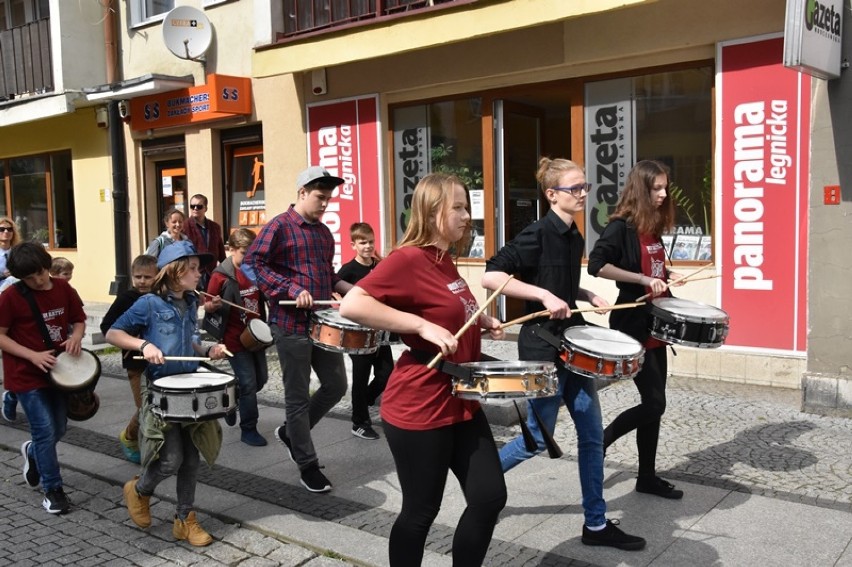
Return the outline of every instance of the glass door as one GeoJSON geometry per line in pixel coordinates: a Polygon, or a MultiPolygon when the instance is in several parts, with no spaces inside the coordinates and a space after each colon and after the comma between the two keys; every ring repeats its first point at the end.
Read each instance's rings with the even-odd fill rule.
{"type": "MultiPolygon", "coordinates": [[[[535,177],[535,173],[541,156],[543,110],[536,107],[507,100],[497,100],[494,104],[495,197],[498,211],[497,228],[497,249],[510,241],[528,225],[538,219],[542,213],[540,194],[535,177]]],[[[498,317],[505,321],[524,315],[524,301],[499,296],[498,305],[498,317]]]]}

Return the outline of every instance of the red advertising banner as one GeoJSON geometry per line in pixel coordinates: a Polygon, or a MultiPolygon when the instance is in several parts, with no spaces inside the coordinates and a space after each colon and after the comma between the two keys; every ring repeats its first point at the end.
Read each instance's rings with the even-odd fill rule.
{"type": "Polygon", "coordinates": [[[717,238],[720,244],[721,306],[730,316],[730,331],[725,345],[801,352],[806,350],[807,298],[807,267],[810,77],[783,67],[783,40],[778,38],[724,44],[720,46],[718,62],[720,71],[718,105],[720,160],[717,170],[719,187],[717,238]]]}
{"type": "Polygon", "coordinates": [[[380,167],[378,133],[378,99],[375,95],[361,98],[309,105],[307,109],[308,145],[308,156],[311,164],[325,167],[332,174],[344,179],[346,183],[335,191],[322,220],[330,228],[336,242],[334,263],[336,270],[355,256],[350,244],[349,228],[353,222],[368,222],[375,230],[378,252],[385,241],[380,181],[380,167]]]}

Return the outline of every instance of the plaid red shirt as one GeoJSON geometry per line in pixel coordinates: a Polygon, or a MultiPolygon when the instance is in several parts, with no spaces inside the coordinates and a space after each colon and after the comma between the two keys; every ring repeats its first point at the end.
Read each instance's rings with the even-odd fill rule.
{"type": "Polygon", "coordinates": [[[279,306],[278,300],[294,300],[303,290],[307,290],[315,300],[329,300],[335,285],[340,279],[333,269],[334,239],[328,227],[321,222],[310,223],[300,216],[291,205],[287,211],[278,215],[265,225],[247,251],[243,262],[256,272],[258,287],[270,301],[268,323],[277,325],[286,333],[307,333],[311,310],[298,309],[293,306],[279,306]]]}

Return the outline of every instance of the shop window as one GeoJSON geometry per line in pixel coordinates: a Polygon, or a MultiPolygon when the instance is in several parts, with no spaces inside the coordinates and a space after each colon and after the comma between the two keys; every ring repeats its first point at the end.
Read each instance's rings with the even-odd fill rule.
{"type": "Polygon", "coordinates": [[[586,83],[585,99],[586,143],[585,149],[587,180],[594,185],[587,201],[587,246],[590,251],[614,209],[618,195],[633,164],[639,160],[652,159],[663,162],[671,169],[670,192],[676,206],[676,225],[674,233],[663,238],[672,260],[704,260],[712,257],[712,100],[713,72],[710,66],[586,83]]]}
{"type": "Polygon", "coordinates": [[[482,98],[473,97],[400,108],[393,110],[394,146],[395,214],[394,224],[397,241],[401,238],[408,224],[412,194],[417,183],[422,177],[431,172],[441,172],[456,175],[464,182],[470,192],[472,224],[472,242],[462,254],[466,256],[482,257],[484,253],[485,220],[483,174],[482,98]]]}
{"type": "Polygon", "coordinates": [[[77,241],[71,154],[66,151],[52,154],[12,158],[0,161],[0,178],[7,189],[7,199],[3,200],[2,213],[14,219],[24,241],[38,242],[50,248],[76,248],[77,241]]]}
{"type": "Polygon", "coordinates": [[[225,144],[228,208],[228,225],[231,230],[239,228],[248,228],[258,232],[267,221],[265,204],[264,165],[263,147],[259,145],[247,145],[225,144]]]}

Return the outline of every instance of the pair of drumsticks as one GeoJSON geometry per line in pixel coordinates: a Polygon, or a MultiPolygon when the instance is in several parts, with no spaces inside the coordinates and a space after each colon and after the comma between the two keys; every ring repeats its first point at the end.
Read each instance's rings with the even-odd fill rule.
{"type": "MultiPolygon", "coordinates": [[[[637,298],[636,302],[628,303],[605,307],[595,307],[572,310],[572,313],[600,312],[622,309],[633,308],[645,305],[645,301],[653,295],[650,293],[637,298]]],[[[714,264],[706,264],[694,272],[666,283],[665,290],[675,284],[688,281],[691,282],[707,279],[719,278],[721,274],[707,276],[691,279],[702,271],[714,264]]],[[[536,318],[550,316],[551,312],[548,310],[542,310],[504,323],[500,325],[500,329],[504,329],[512,325],[523,323],[536,318]]]]}

